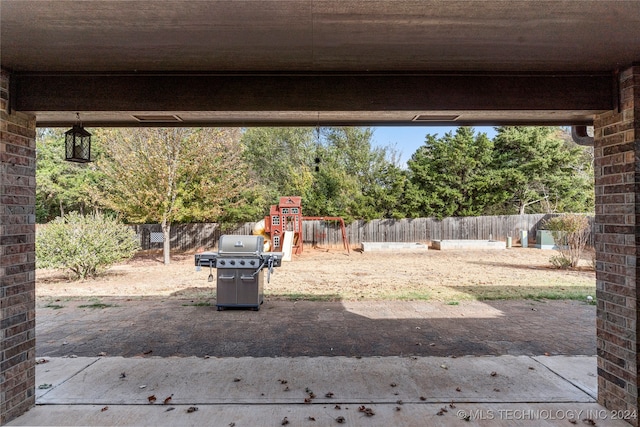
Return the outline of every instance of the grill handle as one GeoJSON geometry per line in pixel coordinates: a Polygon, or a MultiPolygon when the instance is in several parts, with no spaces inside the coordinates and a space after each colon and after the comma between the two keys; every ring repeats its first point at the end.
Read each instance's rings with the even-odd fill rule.
{"type": "Polygon", "coordinates": [[[228,276],[222,275],[221,274],[218,278],[218,279],[223,280],[233,280],[235,279],[235,275],[228,276]]]}

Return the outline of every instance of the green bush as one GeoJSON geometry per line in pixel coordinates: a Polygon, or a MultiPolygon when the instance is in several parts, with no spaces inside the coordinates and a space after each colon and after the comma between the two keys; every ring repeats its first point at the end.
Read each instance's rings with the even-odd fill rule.
{"type": "Polygon", "coordinates": [[[554,217],[546,221],[545,228],[551,231],[560,254],[551,258],[550,262],[557,267],[562,268],[573,267],[577,267],[587,242],[590,234],[590,230],[588,218],[584,215],[576,214],[565,214],[565,215],[554,217]]]}
{"type": "Polygon", "coordinates": [[[38,268],[50,268],[69,269],[74,279],[84,279],[88,277],[94,277],[101,271],[119,261],[131,258],[139,248],[135,233],[133,230],[113,219],[100,215],[91,215],[83,216],[76,213],[70,213],[63,217],[59,217],[39,229],[36,235],[36,263],[38,268]]]}

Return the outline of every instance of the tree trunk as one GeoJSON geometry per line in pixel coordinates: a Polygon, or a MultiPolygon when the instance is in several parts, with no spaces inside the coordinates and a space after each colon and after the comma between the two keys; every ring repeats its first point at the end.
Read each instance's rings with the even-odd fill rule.
{"type": "Polygon", "coordinates": [[[59,203],[60,213],[60,217],[63,217],[65,213],[64,212],[64,207],[62,202],[60,199],[59,203]]]}
{"type": "Polygon", "coordinates": [[[171,224],[163,220],[162,226],[163,236],[163,253],[164,265],[170,265],[170,234],[171,224]]]}

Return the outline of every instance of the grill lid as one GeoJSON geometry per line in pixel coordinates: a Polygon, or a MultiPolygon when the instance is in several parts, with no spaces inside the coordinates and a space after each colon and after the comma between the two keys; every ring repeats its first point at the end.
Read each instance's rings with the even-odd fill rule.
{"type": "Polygon", "coordinates": [[[264,240],[263,236],[243,235],[224,235],[219,238],[218,254],[224,256],[233,255],[238,256],[259,255],[262,253],[264,245],[264,240]]]}

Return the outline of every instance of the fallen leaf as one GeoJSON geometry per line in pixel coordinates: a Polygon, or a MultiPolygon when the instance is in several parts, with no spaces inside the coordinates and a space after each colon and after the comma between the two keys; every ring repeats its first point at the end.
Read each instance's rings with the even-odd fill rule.
{"type": "Polygon", "coordinates": [[[139,389],[143,389],[147,387],[146,385],[141,385],[140,384],[139,389]]]}
{"type": "Polygon", "coordinates": [[[229,425],[229,427],[235,427],[236,424],[233,422],[232,421],[229,425]]]}
{"type": "Polygon", "coordinates": [[[395,383],[391,383],[390,385],[391,387],[395,387],[398,385],[395,383]]]}
{"type": "Polygon", "coordinates": [[[101,407],[101,412],[103,412],[109,409],[109,408],[110,407],[106,406],[102,408],[101,407]]]}
{"type": "Polygon", "coordinates": [[[340,410],[341,408],[341,406],[340,405],[336,405],[335,404],[334,409],[340,410]]]}
{"type": "Polygon", "coordinates": [[[402,409],[398,406],[396,406],[395,409],[396,411],[400,411],[402,409]]]}
{"type": "Polygon", "coordinates": [[[124,372],[123,371],[120,375],[120,377],[121,379],[126,378],[126,373],[124,372]]]}
{"type": "Polygon", "coordinates": [[[459,387],[457,387],[456,390],[457,392],[461,392],[461,388],[459,387]]]}
{"type": "Polygon", "coordinates": [[[403,405],[403,401],[402,400],[398,400],[395,402],[399,405],[403,405]]]}
{"type": "Polygon", "coordinates": [[[426,397],[422,396],[421,395],[419,399],[422,401],[426,401],[427,400],[426,397]]]}
{"type": "Polygon", "coordinates": [[[37,388],[42,389],[47,389],[52,388],[52,384],[50,384],[44,383],[46,384],[42,384],[37,388]]]}
{"type": "Polygon", "coordinates": [[[107,353],[105,352],[100,352],[98,355],[98,357],[103,357],[107,355],[107,353]]]}
{"type": "Polygon", "coordinates": [[[442,410],[442,409],[438,411],[436,415],[440,416],[444,415],[444,412],[442,410]]]}
{"type": "Polygon", "coordinates": [[[286,418],[288,417],[284,417],[281,423],[281,425],[288,425],[289,423],[288,419],[286,418]]]}
{"type": "Polygon", "coordinates": [[[166,409],[165,412],[167,412],[175,410],[175,407],[170,407],[166,409]]]}
{"type": "Polygon", "coordinates": [[[375,415],[374,411],[370,408],[366,407],[363,405],[358,408],[358,411],[363,413],[367,416],[371,416],[375,415]]]}
{"type": "Polygon", "coordinates": [[[199,410],[197,409],[199,408],[191,406],[193,407],[189,407],[186,412],[189,413],[195,412],[199,410]]]}
{"type": "Polygon", "coordinates": [[[443,369],[447,370],[448,368],[448,366],[444,364],[443,363],[440,367],[443,369]]]}
{"type": "Polygon", "coordinates": [[[240,382],[241,380],[241,378],[237,378],[237,377],[232,380],[235,382],[240,382]]]}
{"type": "Polygon", "coordinates": [[[337,423],[340,423],[341,424],[345,422],[345,418],[341,416],[340,416],[335,419],[337,423]]]}
{"type": "Polygon", "coordinates": [[[493,377],[497,376],[497,372],[496,371],[492,371],[490,375],[493,377]]]}
{"type": "Polygon", "coordinates": [[[449,405],[450,408],[452,409],[456,407],[454,403],[452,401],[449,405]]]}
{"type": "Polygon", "coordinates": [[[36,361],[36,364],[42,364],[47,363],[50,361],[46,359],[40,359],[36,361]]]}
{"type": "Polygon", "coordinates": [[[280,384],[287,384],[288,382],[288,381],[284,379],[281,379],[279,380],[280,384]]]}
{"type": "Polygon", "coordinates": [[[290,389],[287,385],[284,390],[285,392],[290,391],[290,389]]]}
{"type": "Polygon", "coordinates": [[[304,401],[304,403],[308,404],[312,402],[313,401],[309,398],[305,398],[304,401]]]}
{"type": "Polygon", "coordinates": [[[596,426],[596,422],[592,419],[588,418],[584,418],[586,419],[583,419],[583,422],[589,425],[596,426]]]}
{"type": "Polygon", "coordinates": [[[204,359],[208,359],[212,356],[207,355],[206,356],[205,354],[204,359]]]}
{"type": "Polygon", "coordinates": [[[569,422],[573,424],[577,424],[577,420],[573,419],[569,419],[569,422]]]}
{"type": "Polygon", "coordinates": [[[173,394],[170,394],[172,395],[164,399],[163,404],[165,405],[169,404],[170,400],[171,401],[173,394]]]}
{"type": "Polygon", "coordinates": [[[500,389],[498,388],[494,388],[493,391],[496,392],[500,392],[500,389]]]}
{"type": "Polygon", "coordinates": [[[334,393],[330,392],[329,392],[325,394],[325,397],[328,398],[332,398],[334,397],[334,393]]]}
{"type": "Polygon", "coordinates": [[[144,351],[143,354],[146,355],[151,354],[153,350],[146,350],[148,351],[144,351]]]}
{"type": "Polygon", "coordinates": [[[153,404],[157,399],[155,395],[152,395],[148,397],[148,399],[149,403],[153,404]]]}
{"type": "Polygon", "coordinates": [[[316,421],[316,419],[314,417],[310,416],[307,418],[309,421],[316,421]]]}

